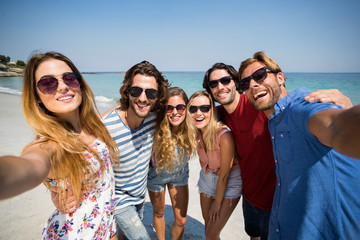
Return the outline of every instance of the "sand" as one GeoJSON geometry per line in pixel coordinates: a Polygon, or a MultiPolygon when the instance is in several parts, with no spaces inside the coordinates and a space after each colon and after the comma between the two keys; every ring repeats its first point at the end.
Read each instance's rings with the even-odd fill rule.
{"type": "MultiPolygon", "coordinates": [[[[25,239],[40,239],[43,227],[46,223],[47,219],[55,209],[50,198],[50,194],[42,184],[37,187],[13,198],[0,201],[0,240],[25,239]]],[[[0,155],[19,155],[25,145],[34,139],[34,135],[26,124],[22,113],[20,101],[20,96],[0,93],[0,155]]],[[[190,159],[189,197],[188,218],[185,228],[183,239],[205,239],[204,234],[204,226],[201,211],[198,191],[196,186],[200,169],[198,158],[190,159]]],[[[242,211],[241,204],[241,200],[221,233],[221,238],[227,240],[236,239],[238,240],[249,239],[244,230],[242,211]]],[[[152,227],[152,206],[147,195],[143,221],[152,239],[157,239],[152,227]]],[[[166,192],[166,206],[165,210],[166,228],[166,239],[171,239],[170,233],[172,224],[174,220],[170,200],[166,192]]]]}

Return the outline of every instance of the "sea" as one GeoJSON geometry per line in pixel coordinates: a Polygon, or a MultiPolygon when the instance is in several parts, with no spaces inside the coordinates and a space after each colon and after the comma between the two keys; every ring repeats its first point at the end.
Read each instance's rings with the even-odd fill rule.
{"type": "MultiPolygon", "coordinates": [[[[285,72],[286,79],[286,87],[289,92],[299,87],[307,87],[311,92],[319,89],[337,89],[350,98],[354,105],[360,104],[360,73],[305,73],[285,72]]],[[[94,93],[98,108],[101,113],[117,104],[119,100],[120,96],[119,90],[122,84],[124,77],[124,73],[104,72],[95,72],[93,73],[83,73],[84,78],[90,86],[94,93]]],[[[163,72],[163,74],[168,80],[173,87],[179,87],[183,89],[189,97],[193,93],[199,90],[203,90],[202,83],[205,72],[187,72],[163,72]]],[[[23,77],[0,77],[0,92],[10,94],[21,95],[23,77]]]]}

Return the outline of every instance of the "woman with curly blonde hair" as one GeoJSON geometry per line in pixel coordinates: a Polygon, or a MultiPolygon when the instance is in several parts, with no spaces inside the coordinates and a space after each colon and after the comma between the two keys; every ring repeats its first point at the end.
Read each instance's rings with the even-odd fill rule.
{"type": "Polygon", "coordinates": [[[116,239],[116,228],[113,214],[114,206],[114,175],[112,165],[118,163],[117,152],[117,146],[99,117],[95,104],[93,93],[71,60],[59,53],[53,52],[48,52],[44,54],[36,54],[28,61],[25,72],[22,99],[22,103],[25,117],[29,125],[37,136],[36,140],[26,146],[20,156],[4,156],[0,158],[0,189],[7,189],[1,191],[0,198],[6,198],[17,195],[34,187],[43,182],[49,188],[56,186],[60,195],[66,198],[66,192],[71,190],[76,201],[82,201],[81,205],[73,212],[69,214],[63,214],[56,210],[49,219],[43,233],[43,239],[96,239],[116,239]]]}
{"type": "Polygon", "coordinates": [[[153,222],[159,240],[165,239],[165,221],[164,217],[165,203],[165,189],[167,184],[172,205],[175,220],[171,229],[172,239],[181,239],[183,234],[186,221],[188,202],[188,186],[189,170],[188,161],[190,157],[195,154],[196,139],[190,135],[186,122],[186,107],[188,100],[186,93],[180,88],[173,87],[168,89],[168,97],[167,106],[158,113],[156,128],[154,136],[153,149],[153,158],[151,162],[151,167],[148,178],[148,188],[149,194],[153,208],[153,222]]]}
{"type": "Polygon", "coordinates": [[[198,91],[191,96],[188,104],[187,111],[188,116],[187,123],[190,129],[190,134],[197,137],[197,150],[201,167],[200,175],[198,183],[202,213],[205,223],[205,233],[206,239],[220,239],[220,233],[240,200],[242,185],[241,175],[236,153],[234,139],[231,130],[225,125],[217,120],[215,105],[209,93],[202,91],[198,91]]]}

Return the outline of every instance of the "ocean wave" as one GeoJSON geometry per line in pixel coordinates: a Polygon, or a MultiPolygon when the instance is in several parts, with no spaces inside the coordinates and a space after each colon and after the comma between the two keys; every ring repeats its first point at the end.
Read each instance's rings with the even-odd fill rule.
{"type": "Polygon", "coordinates": [[[104,96],[95,96],[96,103],[97,102],[108,103],[115,102],[116,100],[109,98],[108,98],[104,96]]]}
{"type": "Polygon", "coordinates": [[[114,107],[118,104],[116,99],[113,99],[102,96],[95,96],[96,105],[98,109],[101,114],[105,113],[105,112],[114,107]]]}
{"type": "Polygon", "coordinates": [[[19,90],[17,90],[4,87],[0,87],[0,93],[4,93],[16,95],[20,95],[23,93],[19,90]]]}

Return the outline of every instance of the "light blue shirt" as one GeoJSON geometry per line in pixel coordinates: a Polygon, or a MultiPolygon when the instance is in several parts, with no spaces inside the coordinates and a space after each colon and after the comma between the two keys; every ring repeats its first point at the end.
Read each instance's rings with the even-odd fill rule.
{"type": "Polygon", "coordinates": [[[309,92],[305,87],[295,90],[277,102],[275,106],[275,113],[270,117],[269,126],[272,139],[275,162],[276,166],[277,184],[270,218],[269,231],[269,239],[302,239],[306,240],[313,239],[358,239],[360,235],[360,160],[353,159],[338,153],[333,149],[321,144],[309,130],[308,125],[309,119],[316,113],[322,110],[341,107],[327,103],[309,103],[303,100],[309,92]]]}
{"type": "Polygon", "coordinates": [[[117,144],[120,152],[120,167],[117,169],[114,168],[115,178],[115,208],[117,209],[132,205],[137,205],[144,202],[147,188],[147,178],[152,146],[155,127],[155,114],[151,113],[147,116],[145,118],[140,126],[134,130],[129,128],[122,120],[116,110],[113,110],[105,116],[102,119],[110,134],[117,144]]]}

